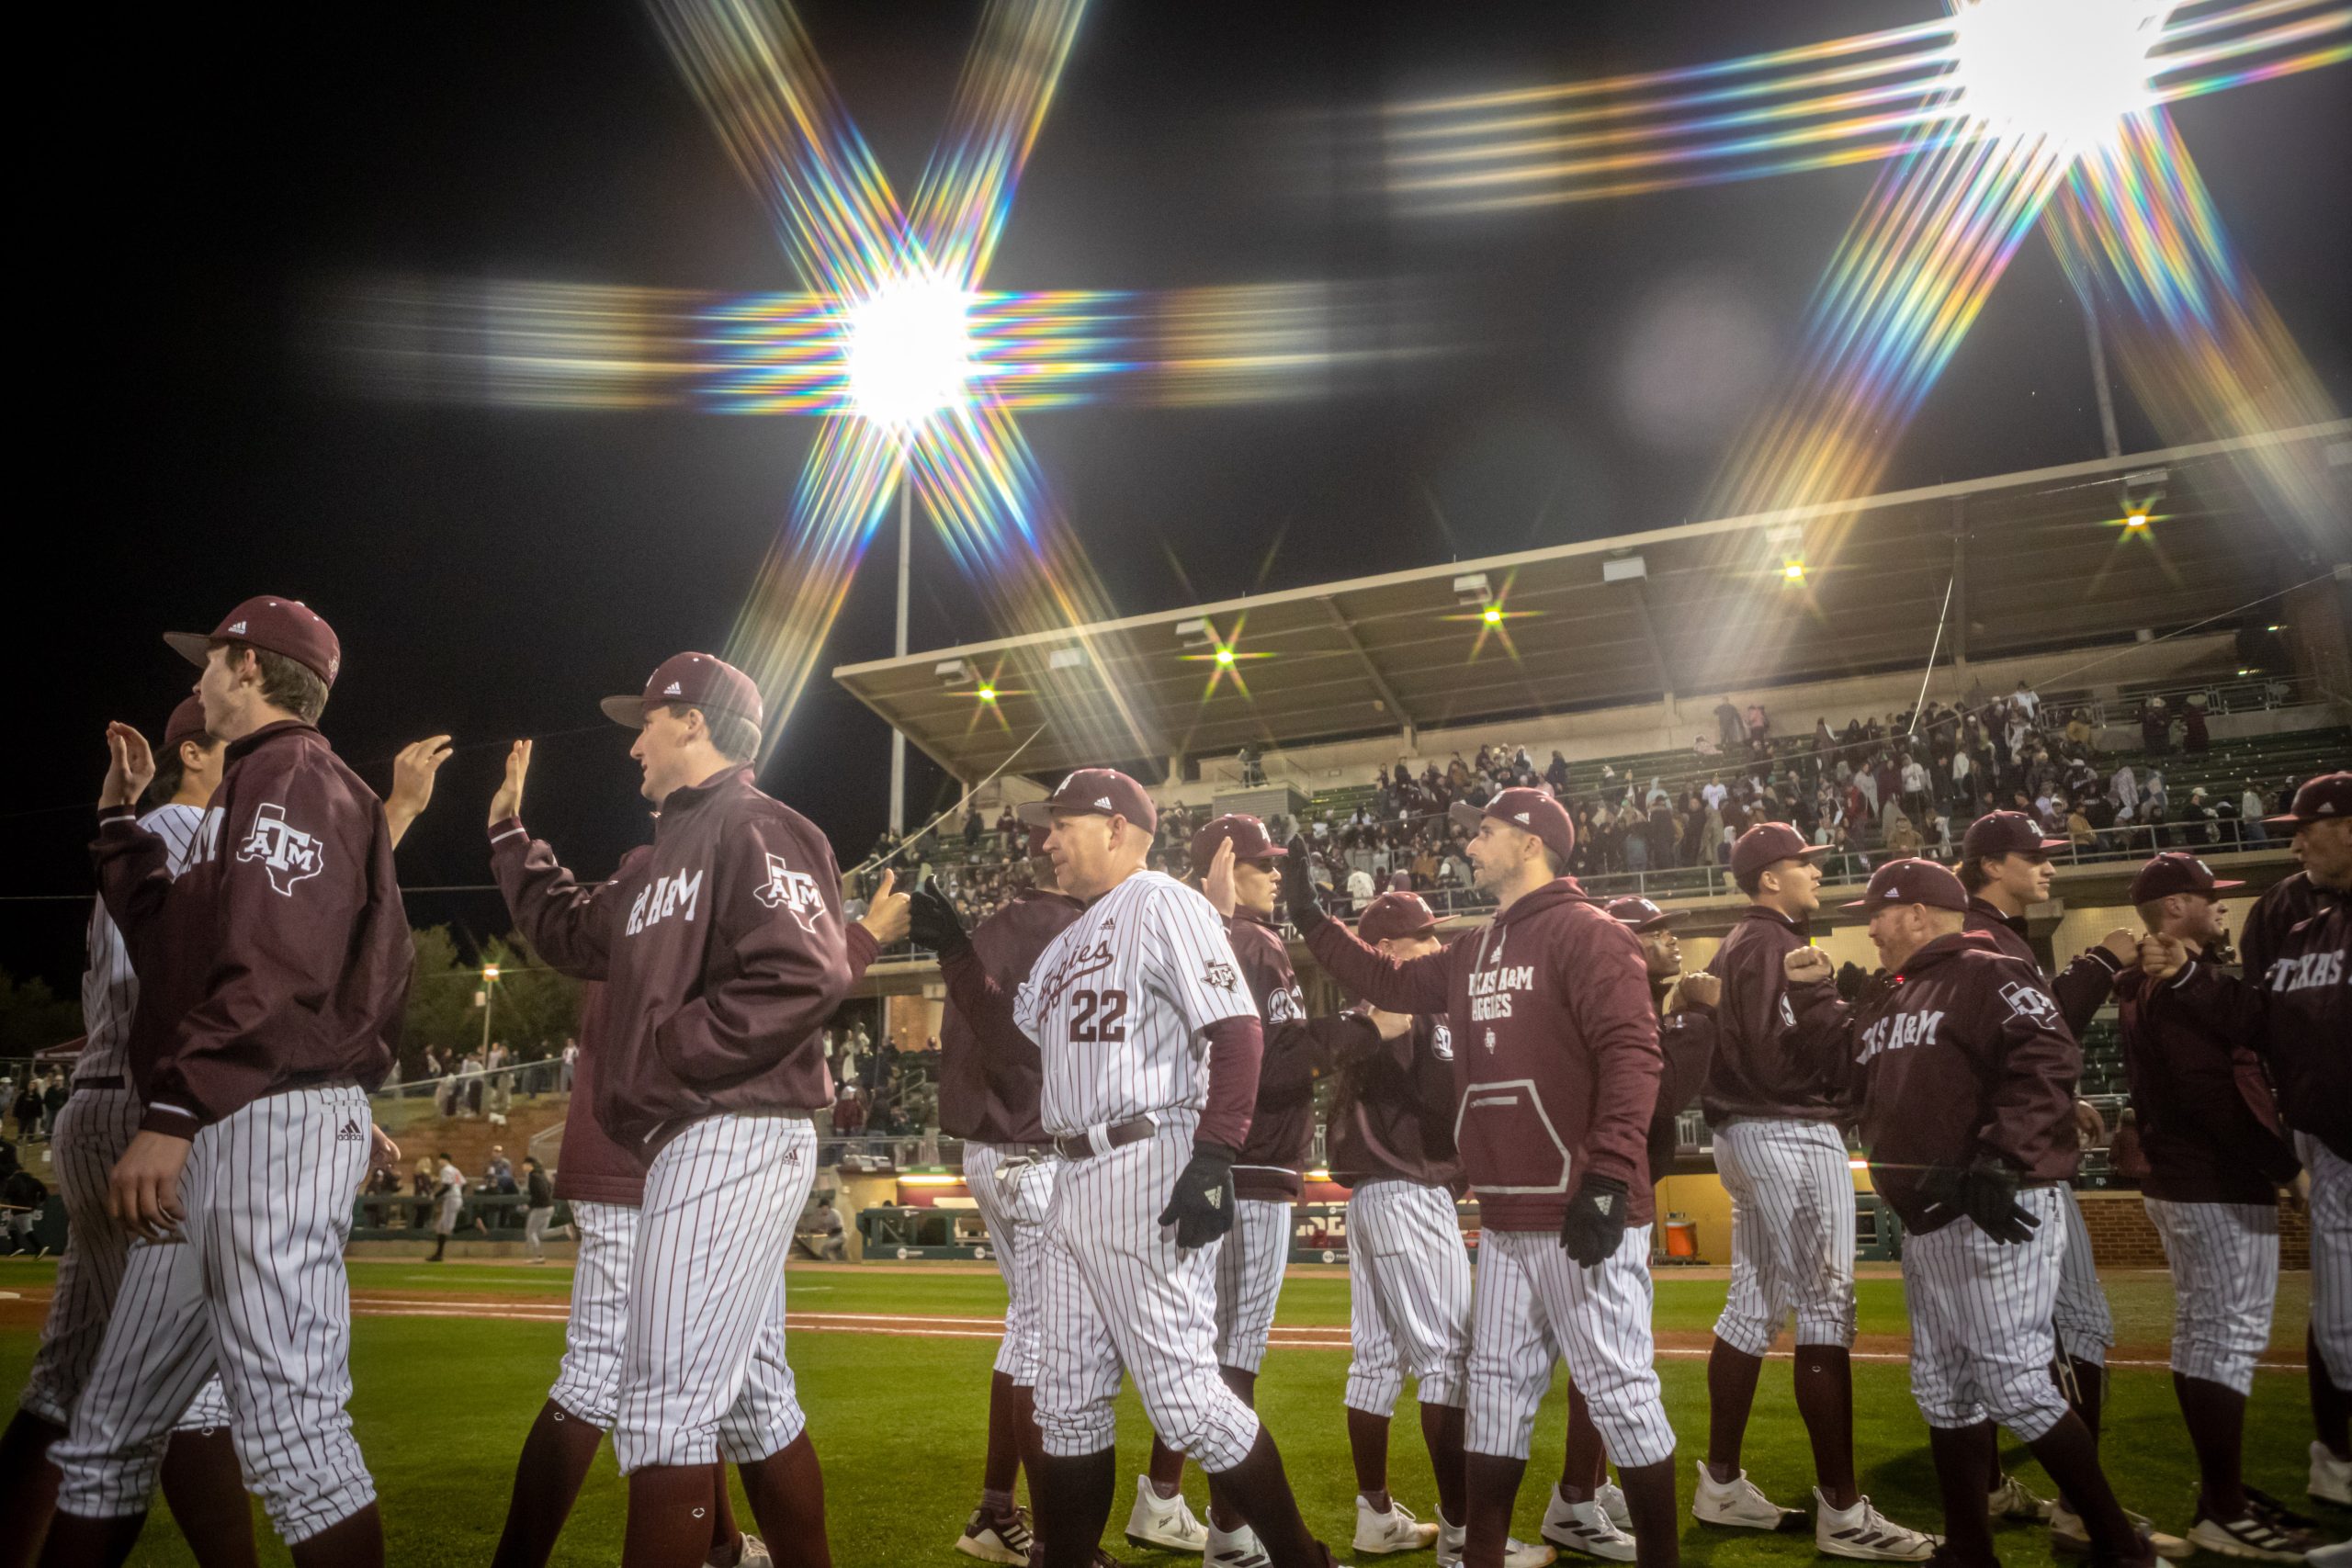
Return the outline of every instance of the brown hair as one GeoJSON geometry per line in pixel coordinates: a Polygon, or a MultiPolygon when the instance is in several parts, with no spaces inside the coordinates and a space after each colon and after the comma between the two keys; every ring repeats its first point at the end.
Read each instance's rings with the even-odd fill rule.
{"type": "Polygon", "coordinates": [[[224,643],[227,662],[232,669],[240,663],[244,653],[251,652],[255,659],[263,700],[271,705],[294,715],[304,722],[315,724],[322,713],[328,699],[328,686],[316,672],[294,659],[260,649],[244,642],[232,640],[224,643]]]}
{"type": "Polygon", "coordinates": [[[178,792],[185,778],[185,765],[181,747],[193,743],[209,751],[221,743],[209,733],[193,737],[183,737],[180,744],[169,748],[165,753],[158,757],[156,772],[141,803],[142,809],[150,810],[170,802],[178,792]]]}
{"type": "Polygon", "coordinates": [[[685,704],[670,704],[671,710],[682,717],[688,710],[703,714],[707,732],[715,749],[729,761],[739,764],[749,763],[757,754],[763,739],[760,728],[746,717],[685,704]]]}

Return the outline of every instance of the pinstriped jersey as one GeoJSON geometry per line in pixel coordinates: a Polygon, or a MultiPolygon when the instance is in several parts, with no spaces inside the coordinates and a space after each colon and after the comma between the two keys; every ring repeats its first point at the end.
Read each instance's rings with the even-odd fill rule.
{"type": "Polygon", "coordinates": [[[1050,1134],[1068,1134],[1161,1111],[1205,1108],[1209,1083],[1203,1031],[1225,1018],[1256,1019],[1257,1006],[1244,983],[1220,917],[1203,895],[1158,872],[1137,872],[1092,903],[1046,947],[1014,996],[1014,1021],[1042,1053],[1042,1123],[1050,1134]]]}
{"type": "MultiPolygon", "coordinates": [[[[128,1072],[127,1046],[140,991],[126,943],[100,898],[94,901],[86,935],[86,964],[81,986],[86,1042],[74,1062],[75,1077],[119,1077],[128,1072]]],[[[219,832],[220,814],[205,807],[165,803],[140,818],[140,826],[163,840],[168,873],[175,878],[197,860],[209,859],[219,832]]]]}

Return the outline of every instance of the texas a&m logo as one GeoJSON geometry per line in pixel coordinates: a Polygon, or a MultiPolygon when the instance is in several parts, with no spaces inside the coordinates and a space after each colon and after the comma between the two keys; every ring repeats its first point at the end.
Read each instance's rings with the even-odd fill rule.
{"type": "Polygon", "coordinates": [[[318,874],[322,865],[322,847],[314,836],[287,823],[282,806],[273,803],[258,806],[247,838],[235,855],[238,863],[262,862],[274,891],[290,897],[295,884],[318,874]]]}
{"type": "Polygon", "coordinates": [[[791,870],[783,858],[772,852],[765,854],[767,883],[754,893],[761,903],[771,909],[784,909],[790,913],[805,932],[814,932],[816,921],[826,913],[817,880],[808,873],[791,870]]]}
{"type": "Polygon", "coordinates": [[[1209,987],[1227,990],[1235,989],[1238,984],[1238,975],[1233,965],[1220,961],[1210,961],[1204,966],[1204,980],[1209,987]]]}
{"type": "Polygon", "coordinates": [[[2023,981],[2017,981],[2004,987],[2000,994],[2013,1013],[2044,1028],[2055,1027],[2061,1016],[2054,998],[2039,987],[2023,981]]]}
{"type": "Polygon", "coordinates": [[[697,867],[691,874],[682,870],[673,875],[660,876],[640,890],[633,901],[624,930],[631,937],[673,916],[691,922],[695,917],[705,871],[697,867]]]}

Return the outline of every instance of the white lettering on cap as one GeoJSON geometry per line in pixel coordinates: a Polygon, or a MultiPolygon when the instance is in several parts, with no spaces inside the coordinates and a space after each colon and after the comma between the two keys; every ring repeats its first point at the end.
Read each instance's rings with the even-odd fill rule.
{"type": "Polygon", "coordinates": [[[229,626],[228,631],[230,635],[242,635],[247,633],[247,623],[242,620],[229,626]]]}
{"type": "Polygon", "coordinates": [[[665,690],[664,694],[673,696],[682,695],[682,684],[674,680],[665,690]]]}

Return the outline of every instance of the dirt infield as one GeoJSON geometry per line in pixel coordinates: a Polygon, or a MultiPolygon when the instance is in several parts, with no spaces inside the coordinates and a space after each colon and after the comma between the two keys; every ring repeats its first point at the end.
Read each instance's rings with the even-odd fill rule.
{"type": "MultiPolygon", "coordinates": [[[[421,1293],[362,1290],[353,1293],[355,1314],[363,1317],[422,1317],[561,1323],[568,1317],[568,1301],[549,1295],[495,1292],[421,1293]]],[[[1003,1332],[1001,1317],[795,1312],[787,1314],[788,1331],[993,1341],[1003,1332]]],[[[1342,1351],[1349,1348],[1348,1330],[1342,1325],[1274,1327],[1271,1342],[1277,1347],[1342,1351]]],[[[51,1291],[39,1288],[17,1292],[0,1292],[0,1327],[40,1327],[51,1291]]],[[[1864,1362],[1901,1363],[1908,1359],[1909,1340],[1901,1335],[1862,1335],[1854,1345],[1853,1359],[1864,1362]]],[[[1666,1359],[1702,1359],[1708,1354],[1713,1336],[1704,1332],[1668,1331],[1657,1336],[1657,1355],[1666,1359]]],[[[2108,1364],[2120,1370],[2165,1371],[2168,1366],[2168,1345],[2120,1345],[2110,1354],[2108,1364]]],[[[2301,1355],[2273,1350],[2258,1363],[2269,1371],[2301,1371],[2301,1355]]],[[[1792,1353],[1783,1347],[1772,1354],[1784,1359],[1792,1353]]]]}

